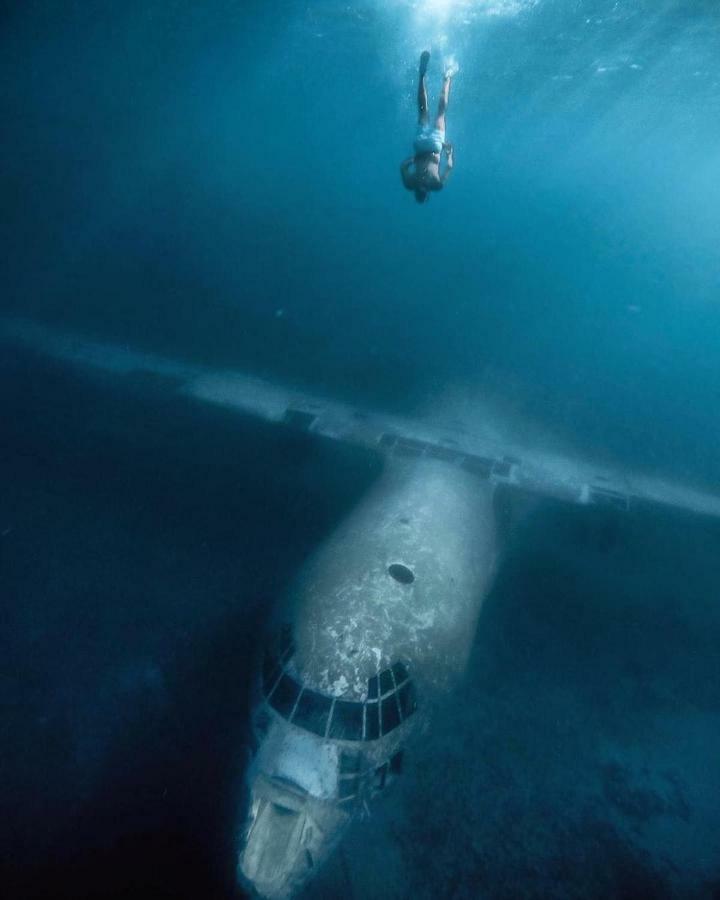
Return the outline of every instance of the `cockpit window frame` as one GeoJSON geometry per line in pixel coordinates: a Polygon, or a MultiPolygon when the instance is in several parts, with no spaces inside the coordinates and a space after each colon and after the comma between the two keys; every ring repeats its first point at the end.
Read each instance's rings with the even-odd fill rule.
{"type": "MultiPolygon", "coordinates": [[[[298,728],[326,739],[351,743],[375,741],[389,734],[405,722],[416,710],[415,688],[406,664],[399,660],[369,678],[366,699],[357,701],[330,696],[305,685],[290,672],[288,666],[295,652],[291,631],[285,629],[281,635],[278,655],[268,651],[263,662],[262,689],[264,700],[275,713],[298,728]],[[303,698],[307,698],[305,705],[320,707],[329,704],[322,734],[318,725],[310,726],[311,710],[298,714],[303,708],[303,698]],[[356,721],[350,729],[352,706],[362,707],[359,726],[356,721]],[[346,714],[344,726],[335,721],[335,713],[342,706],[346,714]],[[296,692],[290,708],[287,683],[291,683],[296,692]],[[283,695],[286,699],[280,704],[277,692],[281,683],[285,685],[283,695]],[[391,725],[386,728],[383,723],[383,708],[391,725]]],[[[323,713],[316,710],[314,715],[323,721],[323,713]]]]}

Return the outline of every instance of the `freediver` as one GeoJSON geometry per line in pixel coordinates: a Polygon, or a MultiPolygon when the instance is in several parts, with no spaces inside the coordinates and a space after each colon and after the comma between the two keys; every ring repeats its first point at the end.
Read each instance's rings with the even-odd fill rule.
{"type": "Polygon", "coordinates": [[[418,129],[414,142],[414,155],[401,162],[401,176],[405,188],[414,192],[417,203],[424,203],[427,199],[430,191],[438,191],[443,188],[453,168],[454,162],[452,145],[445,140],[446,126],[446,114],[449,98],[451,80],[458,67],[449,64],[444,72],[437,114],[432,128],[430,125],[428,111],[428,98],[426,84],[426,74],[431,52],[426,50],[421,54],[419,67],[418,104],[418,129]],[[446,155],[445,171],[440,175],[440,163],[443,150],[446,155]],[[414,164],[414,172],[409,170],[414,164]]]}

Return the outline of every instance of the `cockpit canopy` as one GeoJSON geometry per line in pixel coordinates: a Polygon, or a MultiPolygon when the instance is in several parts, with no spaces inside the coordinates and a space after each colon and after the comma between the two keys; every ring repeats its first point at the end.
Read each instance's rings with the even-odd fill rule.
{"type": "Polygon", "coordinates": [[[322,737],[346,741],[369,741],[376,740],[394,730],[416,710],[415,688],[405,665],[399,661],[368,679],[367,697],[365,701],[347,700],[323,694],[300,683],[286,668],[295,653],[289,629],[283,629],[279,651],[266,653],[263,669],[263,693],[267,702],[280,715],[297,726],[322,737]]]}

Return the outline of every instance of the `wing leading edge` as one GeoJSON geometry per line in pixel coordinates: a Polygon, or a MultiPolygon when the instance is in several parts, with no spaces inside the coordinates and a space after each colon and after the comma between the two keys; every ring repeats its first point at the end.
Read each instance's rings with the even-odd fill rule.
{"type": "Polygon", "coordinates": [[[251,376],[231,371],[218,371],[199,365],[174,361],[123,346],[100,342],[51,329],[26,320],[7,319],[0,322],[0,335],[8,342],[20,344],[80,370],[114,375],[121,379],[133,375],[154,376],[165,390],[318,436],[367,447],[392,457],[431,458],[464,468],[493,483],[573,503],[610,507],[624,512],[650,503],[720,518],[720,496],[655,477],[604,469],[574,458],[529,447],[503,444],[462,430],[442,427],[428,421],[412,420],[361,409],[337,401],[323,399],[251,376]]]}

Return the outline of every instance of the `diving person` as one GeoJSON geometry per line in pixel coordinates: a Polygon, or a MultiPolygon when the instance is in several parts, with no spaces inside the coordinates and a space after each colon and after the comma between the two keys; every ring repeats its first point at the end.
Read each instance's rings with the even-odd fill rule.
{"type": "Polygon", "coordinates": [[[405,188],[413,192],[418,203],[426,202],[430,191],[438,191],[443,188],[453,168],[454,162],[452,145],[445,140],[446,126],[446,114],[452,77],[458,71],[456,66],[450,65],[445,68],[436,118],[431,128],[428,113],[428,98],[426,86],[426,73],[431,53],[426,50],[421,54],[419,67],[418,106],[418,129],[414,142],[414,155],[401,162],[401,176],[405,188]],[[445,171],[440,174],[440,164],[443,151],[446,155],[445,171]],[[409,171],[414,164],[414,171],[409,171]]]}

